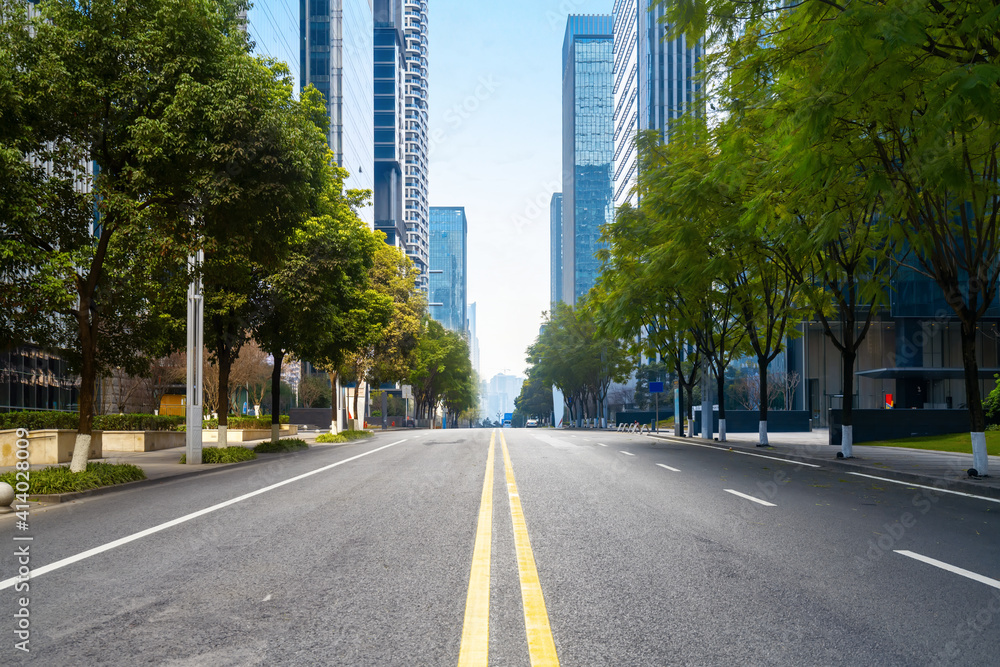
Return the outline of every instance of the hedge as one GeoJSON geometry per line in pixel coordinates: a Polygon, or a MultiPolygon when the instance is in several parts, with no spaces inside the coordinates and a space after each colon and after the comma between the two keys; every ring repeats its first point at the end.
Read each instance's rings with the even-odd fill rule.
{"type": "MultiPolygon", "coordinates": [[[[241,429],[270,430],[272,424],[270,416],[258,417],[246,417],[230,415],[228,419],[228,429],[241,429]]],[[[218,427],[218,419],[210,419],[203,422],[203,428],[214,429],[218,427]]],[[[288,415],[279,415],[279,424],[288,424],[290,419],[288,415]]]]}
{"type": "MultiPolygon", "coordinates": [[[[29,494],[50,494],[74,492],[146,479],[144,471],[137,466],[129,464],[116,464],[100,462],[89,462],[84,472],[74,473],[66,466],[52,466],[37,470],[29,470],[29,494]]],[[[12,485],[16,488],[17,480],[15,471],[0,474],[0,480],[12,485]]]]}
{"type": "MultiPolygon", "coordinates": [[[[124,431],[165,431],[176,430],[178,426],[184,423],[184,417],[176,416],[161,416],[149,414],[113,414],[111,415],[95,415],[92,424],[93,430],[124,431]]],[[[22,428],[30,430],[57,429],[76,430],[79,425],[79,417],[77,413],[63,412],[45,412],[25,411],[0,414],[0,430],[22,428]]]]}
{"type": "Polygon", "coordinates": [[[258,444],[252,450],[258,453],[276,453],[289,452],[308,448],[308,444],[304,440],[297,438],[285,438],[275,442],[270,441],[258,444]]]}
{"type": "MultiPolygon", "coordinates": [[[[251,449],[238,446],[224,447],[226,448],[212,447],[205,447],[202,451],[202,464],[229,463],[234,463],[256,459],[256,453],[251,449]]],[[[186,463],[186,453],[180,456],[180,464],[186,463]]]]}

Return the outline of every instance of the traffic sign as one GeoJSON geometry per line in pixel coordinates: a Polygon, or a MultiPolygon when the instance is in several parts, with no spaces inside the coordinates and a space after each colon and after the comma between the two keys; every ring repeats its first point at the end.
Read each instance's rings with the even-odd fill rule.
{"type": "Polygon", "coordinates": [[[664,393],[664,382],[649,382],[649,393],[664,393]]]}

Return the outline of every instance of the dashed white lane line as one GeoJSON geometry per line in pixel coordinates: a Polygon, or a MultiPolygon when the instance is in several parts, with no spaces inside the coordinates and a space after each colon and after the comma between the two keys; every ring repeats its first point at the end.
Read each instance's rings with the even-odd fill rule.
{"type": "Polygon", "coordinates": [[[603,447],[607,447],[607,445],[603,443],[597,443],[598,445],[603,447]]]}
{"type": "MultiPolygon", "coordinates": [[[[729,450],[723,449],[719,446],[707,445],[699,443],[689,442],[684,442],[685,445],[701,447],[707,448],[719,451],[729,451],[733,453],[749,456],[777,461],[789,464],[817,468],[821,468],[822,466],[797,460],[781,458],[741,451],[733,449],[729,450]]],[[[676,442],[672,440],[667,440],[667,442],[676,442]]]]}
{"type": "Polygon", "coordinates": [[[631,453],[623,450],[620,450],[620,453],[630,456],[634,456],[635,455],[631,453]]]}
{"type": "Polygon", "coordinates": [[[776,505],[774,504],[740,492],[730,489],[724,489],[724,491],[734,495],[768,507],[776,507],[776,505]]]}
{"type": "MultiPolygon", "coordinates": [[[[351,462],[405,442],[406,438],[316,469],[242,495],[152,527],[63,559],[31,570],[30,574],[31,578],[53,571],[159,532],[243,501],[256,496],[351,462]]],[[[8,588],[18,582],[19,577],[12,577],[0,582],[0,590],[8,588]]]]}
{"type": "Polygon", "coordinates": [[[664,464],[657,464],[658,466],[671,471],[676,472],[682,472],[678,469],[664,464]]]}
{"type": "Polygon", "coordinates": [[[982,496],[925,485],[918,484],[875,476],[856,472],[850,472],[849,474],[861,477],[912,487],[932,490],[938,492],[967,497],[996,503],[1000,503],[1000,499],[982,496]]]}
{"type": "Polygon", "coordinates": [[[906,550],[895,550],[895,553],[920,561],[989,586],[1000,589],[1000,581],[976,573],[941,561],[906,550]]]}

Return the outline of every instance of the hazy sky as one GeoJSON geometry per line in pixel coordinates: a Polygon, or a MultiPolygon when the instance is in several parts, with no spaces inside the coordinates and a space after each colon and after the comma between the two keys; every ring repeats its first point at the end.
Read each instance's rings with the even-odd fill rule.
{"type": "Polygon", "coordinates": [[[431,140],[429,192],[431,206],[465,206],[469,224],[469,302],[477,301],[482,373],[485,380],[500,372],[524,374],[525,348],[534,341],[549,301],[549,204],[552,192],[561,191],[561,58],[567,15],[611,13],[613,0],[508,0],[502,3],[470,2],[466,0],[429,0],[429,108],[431,140]]]}

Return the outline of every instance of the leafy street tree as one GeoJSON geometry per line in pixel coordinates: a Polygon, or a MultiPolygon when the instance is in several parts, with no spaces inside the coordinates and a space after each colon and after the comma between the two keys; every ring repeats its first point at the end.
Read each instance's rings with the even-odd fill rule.
{"type": "Polygon", "coordinates": [[[101,332],[109,313],[102,288],[108,275],[121,273],[124,267],[112,265],[112,244],[117,238],[148,230],[163,241],[163,255],[185,256],[192,246],[190,208],[214,150],[213,138],[203,130],[216,102],[216,83],[226,78],[233,59],[247,52],[246,37],[237,24],[237,11],[247,5],[237,0],[140,0],[129,4],[126,12],[116,0],[94,0],[83,4],[69,0],[49,0],[34,6],[39,15],[25,25],[26,2],[2,0],[0,4],[0,53],[4,53],[4,86],[0,142],[0,216],[4,221],[0,267],[5,338],[12,343],[15,330],[38,345],[74,350],[81,379],[78,434],[71,470],[83,471],[90,446],[95,385],[100,369],[101,332]]]}
{"type": "Polygon", "coordinates": [[[373,387],[386,383],[403,382],[410,371],[411,357],[418,343],[426,302],[421,292],[415,287],[417,271],[411,260],[398,248],[384,243],[377,249],[369,277],[372,288],[392,299],[392,313],[388,324],[370,344],[347,355],[344,372],[346,377],[356,383],[353,399],[353,414],[359,419],[359,397],[358,388],[362,381],[373,387]]]}
{"type": "Polygon", "coordinates": [[[477,393],[466,339],[458,333],[447,330],[438,322],[425,317],[422,333],[413,355],[413,362],[409,379],[414,391],[415,411],[417,419],[432,419],[439,404],[443,403],[449,417],[453,420],[461,413],[475,406],[477,393]]]}
{"type": "Polygon", "coordinates": [[[536,417],[542,419],[549,419],[553,412],[553,394],[551,385],[546,386],[537,375],[529,370],[527,378],[522,386],[520,395],[515,400],[515,412],[526,418],[536,417]]]}

